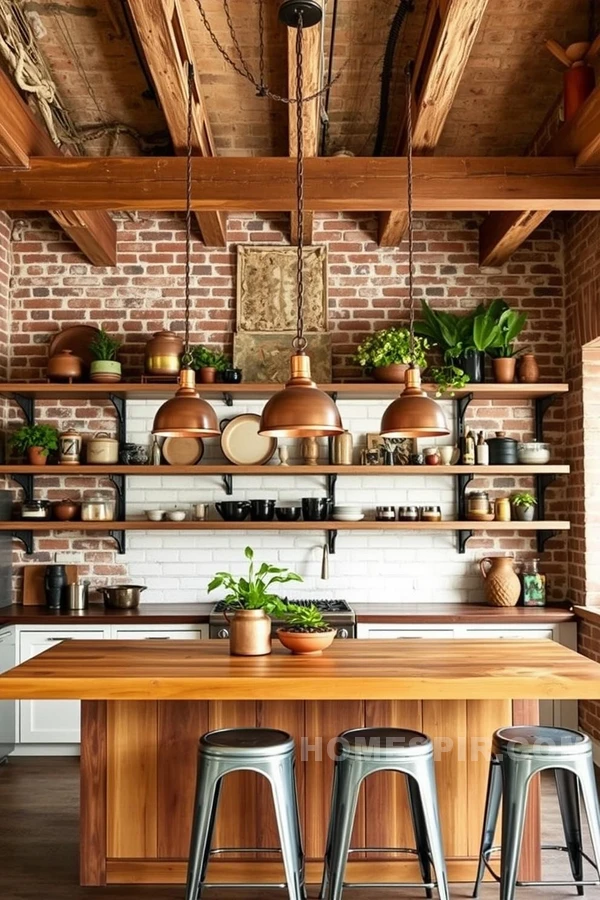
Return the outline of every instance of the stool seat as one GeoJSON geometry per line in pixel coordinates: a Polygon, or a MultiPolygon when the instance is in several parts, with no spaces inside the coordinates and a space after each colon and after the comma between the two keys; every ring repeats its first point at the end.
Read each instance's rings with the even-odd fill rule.
{"type": "Polygon", "coordinates": [[[371,758],[399,760],[432,753],[434,748],[431,739],[423,733],[409,729],[389,727],[367,727],[345,731],[338,738],[342,753],[371,758]]]}
{"type": "Polygon", "coordinates": [[[246,759],[291,753],[294,749],[294,740],[288,733],[278,729],[262,728],[231,728],[217,730],[206,733],[200,739],[199,745],[201,752],[221,756],[234,756],[246,759]]]}
{"type": "Polygon", "coordinates": [[[590,752],[591,743],[589,738],[583,734],[569,729],[545,726],[510,726],[496,730],[493,740],[493,751],[497,753],[507,752],[528,755],[562,755],[585,754],[590,752]]]}

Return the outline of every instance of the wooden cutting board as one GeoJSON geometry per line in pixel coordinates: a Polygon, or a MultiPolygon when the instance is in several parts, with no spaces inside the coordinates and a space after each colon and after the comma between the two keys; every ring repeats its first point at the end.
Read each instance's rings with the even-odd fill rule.
{"type": "MultiPolygon", "coordinates": [[[[46,565],[25,565],[23,568],[23,581],[22,604],[26,606],[42,606],[46,604],[44,582],[46,569],[46,565]]],[[[78,567],[75,565],[65,565],[67,580],[69,584],[76,582],[78,578],[78,567]]]]}

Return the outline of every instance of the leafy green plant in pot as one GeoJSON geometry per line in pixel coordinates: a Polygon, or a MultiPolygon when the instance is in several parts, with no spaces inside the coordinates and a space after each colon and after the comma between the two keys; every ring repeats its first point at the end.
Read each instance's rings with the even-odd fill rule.
{"type": "Polygon", "coordinates": [[[58,430],[48,425],[28,425],[22,427],[11,437],[9,442],[12,449],[21,454],[27,455],[29,463],[33,465],[45,465],[48,459],[48,455],[58,449],[58,430]]]}
{"type": "Polygon", "coordinates": [[[101,328],[90,344],[90,350],[94,357],[90,367],[90,381],[100,383],[115,383],[120,381],[122,376],[122,369],[117,357],[121,345],[120,341],[101,328]]]}
{"type": "Polygon", "coordinates": [[[484,314],[490,328],[495,325],[494,337],[486,351],[492,359],[494,378],[497,383],[512,383],[515,377],[516,363],[516,357],[527,348],[515,349],[515,341],[525,327],[527,320],[527,313],[519,313],[512,309],[501,298],[492,302],[484,314]]]}
{"type": "Polygon", "coordinates": [[[230,654],[235,655],[248,656],[265,655],[271,653],[271,615],[284,616],[285,604],[273,590],[273,586],[293,582],[302,582],[301,576],[284,568],[276,567],[264,562],[256,569],[254,559],[254,550],[248,546],[244,552],[249,563],[248,576],[237,578],[228,572],[217,572],[207,587],[209,593],[218,588],[224,588],[227,592],[224,601],[226,608],[225,614],[230,626],[230,654]]]}
{"type": "Polygon", "coordinates": [[[198,378],[201,383],[214,383],[218,374],[230,369],[230,361],[222,352],[214,351],[203,345],[200,345],[193,348],[191,352],[191,367],[198,372],[198,378]]]}
{"type": "Polygon", "coordinates": [[[309,655],[321,654],[323,650],[330,646],[338,632],[328,624],[318,609],[314,605],[302,606],[286,603],[283,617],[286,624],[277,630],[277,635],[281,643],[294,654],[309,655]]]}
{"type": "MultiPolygon", "coordinates": [[[[452,392],[463,387],[472,380],[471,375],[465,369],[472,362],[467,353],[473,350],[472,337],[473,314],[461,316],[441,310],[433,311],[427,301],[422,300],[422,319],[415,321],[415,333],[429,340],[431,344],[437,346],[442,353],[443,365],[439,367],[431,367],[428,372],[438,388],[438,395],[452,392]]],[[[479,370],[475,365],[472,370],[473,377],[478,378],[479,370]]]]}
{"type": "Polygon", "coordinates": [[[427,363],[425,352],[429,346],[428,342],[425,338],[415,337],[415,343],[414,354],[411,353],[410,334],[406,328],[398,327],[392,327],[378,331],[364,339],[357,349],[354,359],[361,367],[372,373],[375,380],[379,382],[390,383],[403,383],[405,372],[412,359],[419,368],[424,369],[427,363]]]}
{"type": "Polygon", "coordinates": [[[517,520],[522,521],[532,521],[534,517],[537,501],[531,493],[525,492],[519,492],[511,495],[511,504],[517,520]]]}

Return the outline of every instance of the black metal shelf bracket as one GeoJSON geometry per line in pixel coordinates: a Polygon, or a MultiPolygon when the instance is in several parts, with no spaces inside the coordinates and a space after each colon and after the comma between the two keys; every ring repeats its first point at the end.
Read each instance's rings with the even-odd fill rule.
{"type": "Polygon", "coordinates": [[[33,532],[30,530],[23,530],[15,529],[12,534],[14,538],[22,543],[24,547],[25,553],[29,555],[33,554],[33,532]]]}
{"type": "Polygon", "coordinates": [[[222,395],[222,399],[224,403],[227,407],[232,407],[233,405],[233,396],[231,392],[226,392],[225,390],[222,395]]]}
{"type": "Polygon", "coordinates": [[[117,418],[117,438],[121,447],[126,441],[127,416],[126,413],[127,405],[125,397],[120,396],[109,392],[109,399],[115,409],[117,418]]]}
{"type": "Polygon", "coordinates": [[[466,519],[466,489],[474,477],[473,473],[467,473],[465,474],[460,474],[456,476],[457,506],[457,517],[460,522],[466,519]]]}
{"type": "Polygon", "coordinates": [[[547,541],[554,537],[559,533],[555,530],[541,530],[537,532],[537,549],[540,554],[544,552],[547,541]]]}
{"type": "Polygon", "coordinates": [[[225,491],[228,496],[231,496],[233,492],[233,475],[228,473],[223,473],[221,477],[225,491]]]}
{"type": "Polygon", "coordinates": [[[117,552],[122,555],[126,553],[126,531],[123,529],[118,529],[114,530],[111,530],[107,532],[108,537],[112,538],[115,542],[117,546],[117,552]]]}
{"type": "Polygon", "coordinates": [[[17,393],[13,393],[11,396],[21,409],[28,425],[35,425],[35,401],[33,397],[17,393]]]}
{"type": "Polygon", "coordinates": [[[109,478],[116,490],[117,498],[117,508],[116,517],[120,522],[126,519],[126,476],[122,474],[110,474],[109,478]]]}
{"type": "Polygon", "coordinates": [[[466,545],[468,540],[474,535],[472,530],[465,529],[463,530],[457,530],[457,546],[459,554],[464,554],[466,550],[466,545]]]}
{"type": "Polygon", "coordinates": [[[336,391],[334,391],[329,393],[329,395],[335,404],[337,404],[338,398],[338,392],[336,391]]]}
{"type": "Polygon", "coordinates": [[[544,441],[544,421],[545,415],[550,406],[555,402],[557,394],[549,394],[549,395],[541,397],[535,399],[535,437],[536,441],[544,441]]]}
{"type": "Polygon", "coordinates": [[[336,486],[338,475],[336,474],[329,474],[326,476],[327,482],[327,495],[331,508],[330,513],[335,505],[336,490],[336,486]]]}
{"type": "Polygon", "coordinates": [[[338,530],[330,530],[326,532],[327,536],[327,540],[328,552],[331,554],[335,554],[336,550],[336,543],[338,534],[338,530]]]}
{"type": "MultiPolygon", "coordinates": [[[[555,474],[549,473],[543,473],[535,476],[538,518],[543,522],[546,518],[546,494],[547,488],[559,477],[555,474]]],[[[555,530],[541,530],[537,532],[537,546],[538,552],[543,553],[548,540],[556,536],[558,532],[555,530]]]]}
{"type": "Polygon", "coordinates": [[[467,411],[469,406],[473,400],[473,393],[468,393],[463,396],[456,399],[455,403],[456,407],[457,439],[460,448],[462,445],[462,440],[465,435],[465,420],[467,411]]]}
{"type": "Polygon", "coordinates": [[[33,499],[34,485],[34,475],[30,474],[12,474],[10,477],[22,488],[24,495],[24,500],[29,501],[33,499]]]}

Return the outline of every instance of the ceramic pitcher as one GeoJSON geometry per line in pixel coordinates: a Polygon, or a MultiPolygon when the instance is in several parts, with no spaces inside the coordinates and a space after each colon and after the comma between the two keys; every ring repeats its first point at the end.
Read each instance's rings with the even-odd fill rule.
{"type": "Polygon", "coordinates": [[[230,620],[230,655],[252,656],[265,655],[271,653],[271,619],[265,614],[264,610],[237,610],[230,620]]]}
{"type": "Polygon", "coordinates": [[[507,607],[516,606],[521,590],[520,581],[514,570],[512,557],[493,557],[491,558],[483,558],[480,562],[480,567],[484,580],[484,594],[487,603],[494,606],[507,607]]]}

